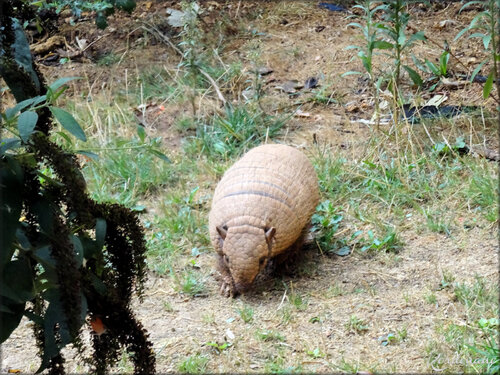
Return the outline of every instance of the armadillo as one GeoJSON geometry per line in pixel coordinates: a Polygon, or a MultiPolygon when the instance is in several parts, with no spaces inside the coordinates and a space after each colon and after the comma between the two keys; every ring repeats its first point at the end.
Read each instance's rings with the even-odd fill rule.
{"type": "Polygon", "coordinates": [[[226,171],[215,190],[209,217],[210,238],[216,252],[217,260],[217,269],[222,277],[221,292],[227,296],[243,293],[249,289],[257,275],[265,268],[270,259],[281,256],[299,242],[319,201],[319,193],[317,177],[313,166],[303,153],[292,147],[279,144],[267,144],[252,149],[226,171]]]}

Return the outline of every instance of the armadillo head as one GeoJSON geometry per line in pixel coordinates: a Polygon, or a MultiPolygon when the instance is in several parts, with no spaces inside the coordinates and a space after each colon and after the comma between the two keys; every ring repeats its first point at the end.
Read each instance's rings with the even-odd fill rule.
{"type": "Polygon", "coordinates": [[[233,279],[236,291],[242,293],[248,289],[261,270],[265,268],[270,256],[272,243],[275,233],[275,228],[259,228],[247,225],[233,227],[221,226],[216,227],[222,242],[223,260],[230,272],[233,279]]]}

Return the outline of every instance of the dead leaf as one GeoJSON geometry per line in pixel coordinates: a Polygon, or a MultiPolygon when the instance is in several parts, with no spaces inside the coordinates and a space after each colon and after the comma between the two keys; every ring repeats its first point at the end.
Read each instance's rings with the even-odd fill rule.
{"type": "Polygon", "coordinates": [[[447,19],[448,20],[443,20],[436,26],[435,27],[441,30],[457,24],[457,22],[453,20],[447,19]]]}
{"type": "Polygon", "coordinates": [[[55,49],[55,48],[65,44],[65,38],[60,35],[56,35],[51,37],[44,42],[35,44],[30,47],[32,53],[36,55],[39,54],[44,54],[55,49]]]}

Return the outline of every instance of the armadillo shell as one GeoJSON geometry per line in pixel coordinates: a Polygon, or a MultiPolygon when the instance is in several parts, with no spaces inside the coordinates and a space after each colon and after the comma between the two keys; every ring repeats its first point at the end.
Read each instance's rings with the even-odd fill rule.
{"type": "Polygon", "coordinates": [[[272,247],[272,257],[289,248],[299,237],[303,229],[308,223],[319,201],[319,194],[317,177],[312,165],[304,154],[298,150],[289,146],[276,144],[270,144],[253,148],[231,167],[227,170],[215,190],[209,220],[209,226],[211,241],[215,248],[221,243],[215,226],[226,226],[248,225],[262,228],[271,227],[276,228],[275,241],[272,247]]]}

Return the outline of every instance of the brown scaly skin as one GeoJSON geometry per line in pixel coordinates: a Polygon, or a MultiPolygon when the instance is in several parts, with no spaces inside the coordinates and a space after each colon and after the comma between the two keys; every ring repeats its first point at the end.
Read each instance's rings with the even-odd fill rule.
{"type": "Polygon", "coordinates": [[[254,148],[228,169],[215,189],[209,219],[210,239],[217,253],[217,267],[221,284],[220,292],[227,296],[245,292],[252,284],[257,276],[262,273],[269,261],[273,258],[273,264],[282,263],[289,257],[291,252],[296,252],[301,248],[303,233],[319,201],[319,191],[317,178],[314,168],[305,155],[295,148],[283,145],[271,144],[254,148]]]}

